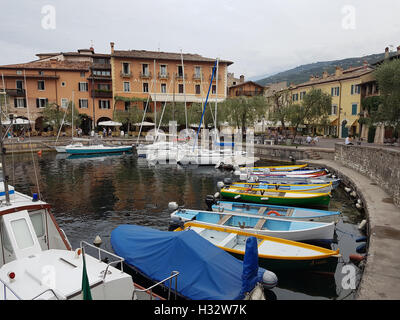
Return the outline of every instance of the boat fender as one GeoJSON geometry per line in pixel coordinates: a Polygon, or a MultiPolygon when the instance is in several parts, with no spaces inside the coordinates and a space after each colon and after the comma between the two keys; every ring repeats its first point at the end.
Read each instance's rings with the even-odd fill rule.
{"type": "Polygon", "coordinates": [[[366,251],[366,243],[363,243],[357,247],[356,250],[357,253],[365,253],[366,251]]]}
{"type": "Polygon", "coordinates": [[[349,257],[350,261],[354,263],[354,264],[358,264],[359,263],[366,258],[364,257],[366,256],[364,256],[357,254],[353,254],[349,255],[349,257]]]}
{"type": "Polygon", "coordinates": [[[367,241],[368,238],[365,236],[363,236],[358,238],[357,237],[356,242],[363,242],[367,241]]]}
{"type": "Polygon", "coordinates": [[[273,214],[277,216],[281,216],[281,214],[280,214],[276,211],[272,210],[268,212],[267,215],[269,215],[273,214]]]}
{"type": "Polygon", "coordinates": [[[215,200],[216,199],[220,197],[220,193],[218,192],[217,191],[214,195],[215,200]]]}
{"type": "Polygon", "coordinates": [[[263,275],[262,279],[264,288],[269,289],[275,288],[278,282],[278,279],[275,273],[267,270],[263,273],[263,275]]]}
{"type": "Polygon", "coordinates": [[[240,176],[242,175],[240,174],[242,174],[240,170],[235,170],[234,173],[235,175],[240,176]]]}
{"type": "Polygon", "coordinates": [[[357,199],[357,204],[358,202],[361,206],[362,203],[362,200],[361,199],[357,199]]]}
{"type": "Polygon", "coordinates": [[[180,227],[181,228],[185,227],[184,226],[184,223],[182,219],[180,217],[176,216],[172,216],[169,223],[168,231],[172,231],[180,227]]]}
{"type": "Polygon", "coordinates": [[[99,247],[102,243],[102,241],[99,235],[97,235],[94,240],[93,243],[95,246],[99,247]]]}
{"type": "Polygon", "coordinates": [[[352,192],[351,191],[351,188],[345,187],[344,190],[348,193],[352,192]]]}
{"type": "Polygon", "coordinates": [[[358,227],[359,230],[362,230],[366,227],[367,221],[365,218],[364,220],[362,220],[358,227]]]}
{"type": "Polygon", "coordinates": [[[236,195],[234,198],[235,200],[240,198],[241,196],[240,195],[236,195]]]}
{"type": "Polygon", "coordinates": [[[262,198],[260,199],[264,201],[266,201],[270,199],[268,197],[264,197],[262,198]]]}
{"type": "Polygon", "coordinates": [[[178,209],[178,204],[175,202],[169,202],[168,204],[168,208],[170,211],[174,211],[178,209]]]}
{"type": "Polygon", "coordinates": [[[224,182],[220,181],[218,182],[217,183],[217,187],[218,189],[222,189],[224,186],[224,182]]]}
{"type": "Polygon", "coordinates": [[[357,193],[354,191],[353,190],[350,194],[350,196],[355,197],[353,198],[357,197],[357,193]]]}
{"type": "Polygon", "coordinates": [[[356,208],[360,210],[363,208],[361,204],[357,203],[356,204],[356,208]]]}

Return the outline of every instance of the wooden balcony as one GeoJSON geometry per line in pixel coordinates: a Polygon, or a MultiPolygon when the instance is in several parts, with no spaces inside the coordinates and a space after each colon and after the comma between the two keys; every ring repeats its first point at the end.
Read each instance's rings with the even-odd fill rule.
{"type": "Polygon", "coordinates": [[[91,93],[91,97],[94,98],[112,98],[113,94],[112,95],[112,90],[101,90],[97,89],[93,90],[92,88],[91,93]]]}
{"type": "Polygon", "coordinates": [[[25,97],[25,89],[6,89],[6,94],[13,97],[25,97]]]}

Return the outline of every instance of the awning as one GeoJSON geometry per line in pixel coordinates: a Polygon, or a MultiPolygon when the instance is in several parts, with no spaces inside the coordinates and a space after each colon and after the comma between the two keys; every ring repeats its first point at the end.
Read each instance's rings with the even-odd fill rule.
{"type": "MultiPolygon", "coordinates": [[[[36,123],[34,121],[30,121],[26,119],[18,118],[17,118],[13,120],[13,125],[23,125],[32,124],[36,123]]],[[[9,120],[5,120],[7,121],[2,121],[2,124],[5,125],[10,125],[11,123],[11,121],[9,120]]]]}
{"type": "Polygon", "coordinates": [[[101,126],[122,126],[122,123],[113,121],[102,121],[104,122],[99,122],[98,125],[101,126]]]}
{"type": "Polygon", "coordinates": [[[355,126],[357,126],[358,122],[358,119],[354,120],[354,121],[350,126],[350,127],[355,126]]]}
{"type": "Polygon", "coordinates": [[[331,126],[338,126],[338,118],[334,119],[336,120],[331,121],[331,126]]]}
{"type": "Polygon", "coordinates": [[[144,122],[142,123],[135,123],[132,125],[137,126],[155,126],[155,123],[148,122],[144,122]]]}

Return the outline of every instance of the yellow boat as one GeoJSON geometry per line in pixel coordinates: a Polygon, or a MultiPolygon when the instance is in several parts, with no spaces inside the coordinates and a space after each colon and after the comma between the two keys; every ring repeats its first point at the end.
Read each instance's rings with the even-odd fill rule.
{"type": "Polygon", "coordinates": [[[273,190],[288,191],[311,192],[324,193],[331,192],[333,188],[332,182],[327,183],[313,184],[287,184],[273,183],[259,182],[255,183],[239,182],[235,182],[229,187],[235,189],[248,191],[253,190],[273,190]]]}
{"type": "Polygon", "coordinates": [[[271,171],[292,171],[296,170],[303,169],[309,165],[307,164],[303,164],[299,165],[295,165],[277,166],[269,166],[251,167],[243,167],[239,169],[243,171],[249,169],[253,171],[269,169],[271,171]]]}

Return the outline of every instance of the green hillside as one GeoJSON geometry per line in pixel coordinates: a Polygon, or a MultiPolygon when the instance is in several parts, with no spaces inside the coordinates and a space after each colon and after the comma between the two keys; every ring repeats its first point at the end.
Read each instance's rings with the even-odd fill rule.
{"type": "Polygon", "coordinates": [[[344,59],[340,60],[321,62],[313,63],[300,66],[256,81],[258,83],[265,86],[270,83],[275,83],[284,81],[288,81],[288,84],[292,83],[297,84],[302,83],[308,81],[311,75],[317,75],[321,76],[324,71],[328,71],[330,73],[334,73],[336,66],[340,66],[344,69],[351,67],[361,66],[365,60],[371,64],[383,59],[384,57],[384,53],[380,54],[374,54],[363,57],[351,58],[344,59]]]}

